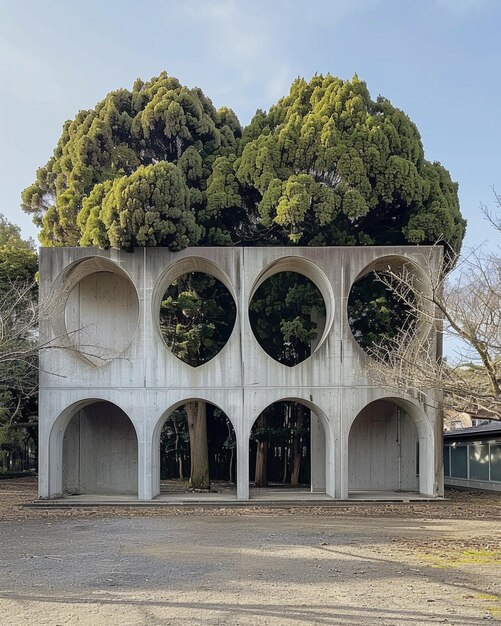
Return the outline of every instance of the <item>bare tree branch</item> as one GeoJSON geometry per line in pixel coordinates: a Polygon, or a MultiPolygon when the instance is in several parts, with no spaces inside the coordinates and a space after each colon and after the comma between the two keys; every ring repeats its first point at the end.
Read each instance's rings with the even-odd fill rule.
{"type": "Polygon", "coordinates": [[[438,396],[444,407],[501,420],[501,263],[499,257],[476,250],[455,260],[455,270],[449,275],[435,272],[429,262],[425,268],[426,281],[421,280],[411,268],[405,267],[395,271],[388,269],[377,277],[411,312],[411,320],[392,338],[386,337],[370,350],[371,362],[369,368],[372,379],[385,386],[414,393],[423,393],[431,398],[438,396]],[[453,338],[457,346],[455,359],[443,359],[438,349],[438,338],[453,338]]]}

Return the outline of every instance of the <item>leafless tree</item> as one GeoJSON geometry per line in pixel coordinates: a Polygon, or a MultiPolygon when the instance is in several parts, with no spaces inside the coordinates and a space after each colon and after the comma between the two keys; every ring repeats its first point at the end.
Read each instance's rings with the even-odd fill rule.
{"type": "Polygon", "coordinates": [[[428,396],[430,402],[437,397],[443,406],[493,419],[501,419],[501,262],[498,254],[486,254],[478,250],[454,259],[455,269],[450,274],[434,271],[431,262],[425,264],[425,279],[409,265],[394,271],[390,268],[376,276],[411,312],[410,321],[393,338],[382,341],[371,349],[370,375],[377,382],[391,388],[428,396]],[[455,354],[446,359],[441,357],[441,345],[443,338],[455,347],[455,354]]]}
{"type": "Polygon", "coordinates": [[[495,207],[496,207],[493,211],[486,204],[481,204],[481,210],[486,218],[498,232],[501,232],[501,195],[496,190],[494,186],[492,186],[492,190],[494,197],[495,207]]]}
{"type": "MultiPolygon", "coordinates": [[[[38,378],[40,367],[39,354],[47,350],[62,350],[76,352],[98,364],[118,357],[111,349],[97,345],[96,332],[90,327],[80,328],[54,336],[44,337],[40,332],[40,327],[51,325],[44,323],[50,321],[64,310],[65,294],[54,294],[44,302],[39,302],[37,283],[14,281],[0,292],[0,423],[11,427],[15,422],[24,401],[38,392],[38,378]]],[[[49,372],[53,375],[61,376],[61,372],[49,372]]]]}

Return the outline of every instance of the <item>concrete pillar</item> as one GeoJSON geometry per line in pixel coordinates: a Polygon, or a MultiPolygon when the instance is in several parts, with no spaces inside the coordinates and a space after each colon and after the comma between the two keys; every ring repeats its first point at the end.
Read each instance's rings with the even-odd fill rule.
{"type": "Polygon", "coordinates": [[[434,465],[435,456],[434,443],[431,436],[426,437],[420,437],[419,444],[419,468],[420,472],[419,481],[419,490],[423,495],[432,496],[436,495],[434,487],[435,480],[434,465]]]}
{"type": "Polygon", "coordinates": [[[324,429],[319,417],[315,413],[311,412],[310,427],[311,472],[311,492],[326,493],[326,439],[324,429]]]}
{"type": "Polygon", "coordinates": [[[243,437],[240,430],[236,432],[237,444],[237,500],[249,500],[249,441],[247,436],[243,437]]]}
{"type": "Polygon", "coordinates": [[[49,454],[50,442],[49,438],[50,430],[46,427],[45,423],[39,422],[39,437],[38,460],[38,486],[39,498],[47,499],[51,497],[49,481],[50,453],[49,454]]]}
{"type": "Polygon", "coordinates": [[[152,456],[152,439],[151,434],[146,427],[146,425],[142,425],[137,429],[138,443],[138,500],[150,500],[154,497],[152,490],[153,485],[152,480],[153,461],[152,456]]]}
{"type": "Polygon", "coordinates": [[[144,454],[144,461],[149,458],[149,465],[146,466],[145,477],[147,484],[144,491],[144,498],[149,500],[157,497],[160,493],[160,440],[163,423],[154,425],[149,424],[145,431],[145,447],[149,448],[144,454]]]}
{"type": "Polygon", "coordinates": [[[336,454],[335,497],[343,500],[348,499],[348,488],[349,472],[348,468],[349,454],[349,430],[346,434],[343,430],[340,434],[335,446],[336,454]]]}
{"type": "Polygon", "coordinates": [[[63,446],[64,434],[68,421],[67,419],[59,423],[59,420],[50,431],[48,446],[48,498],[54,498],[62,496],[63,446]]]}
{"type": "Polygon", "coordinates": [[[335,433],[332,425],[325,423],[324,426],[324,434],[326,443],[325,450],[326,461],[325,462],[325,494],[333,498],[336,498],[336,481],[338,474],[338,470],[336,462],[338,457],[338,451],[335,437],[335,433]]]}

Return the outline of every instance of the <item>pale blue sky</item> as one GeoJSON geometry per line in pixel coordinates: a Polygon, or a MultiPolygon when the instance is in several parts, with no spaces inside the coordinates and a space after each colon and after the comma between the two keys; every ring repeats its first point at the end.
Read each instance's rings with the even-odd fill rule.
{"type": "Polygon", "coordinates": [[[225,105],[234,109],[243,124],[248,122],[257,108],[267,109],[286,92],[296,76],[310,77],[317,71],[349,79],[356,72],[368,85],[373,98],[382,93],[411,117],[421,131],[427,159],[443,162],[460,186],[461,209],[469,222],[467,245],[477,245],[489,237],[489,230],[478,209],[481,202],[492,205],[491,184],[501,190],[500,146],[501,66],[500,42],[501,2],[494,0],[271,0],[174,0],[133,2],[121,0],[0,0],[0,117],[2,121],[0,163],[0,212],[22,227],[23,234],[35,236],[37,231],[19,207],[21,191],[34,180],[36,167],[45,164],[55,146],[65,120],[73,117],[79,109],[93,107],[109,90],[131,86],[136,77],[147,79],[165,70],[186,85],[201,87],[217,107],[225,105]]]}

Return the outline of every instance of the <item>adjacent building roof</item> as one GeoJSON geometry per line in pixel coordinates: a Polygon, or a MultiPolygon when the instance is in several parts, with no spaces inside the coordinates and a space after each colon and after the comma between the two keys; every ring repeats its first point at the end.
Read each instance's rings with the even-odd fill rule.
{"type": "Polygon", "coordinates": [[[501,435],[501,421],[497,422],[493,422],[473,427],[455,429],[448,432],[444,432],[444,440],[448,440],[460,438],[471,438],[474,436],[477,438],[493,437],[491,436],[501,435]]]}

